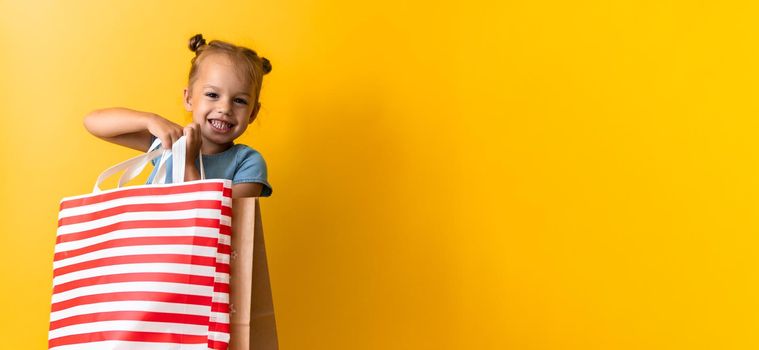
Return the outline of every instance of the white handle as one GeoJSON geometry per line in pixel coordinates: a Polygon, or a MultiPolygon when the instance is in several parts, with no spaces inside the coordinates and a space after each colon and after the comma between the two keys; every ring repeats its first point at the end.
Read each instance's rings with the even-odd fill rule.
{"type": "MultiPolygon", "coordinates": [[[[157,148],[160,142],[157,138],[146,153],[119,163],[105,170],[99,175],[93,188],[93,193],[101,192],[100,186],[104,180],[123,170],[124,172],[119,181],[118,188],[124,185],[142,172],[147,163],[156,158],[161,157],[157,167],[156,173],[152,182],[153,184],[164,183],[168,157],[172,155],[172,160],[173,174],[172,179],[173,183],[179,183],[184,182],[186,151],[186,138],[183,136],[172,145],[172,150],[166,150],[157,148]]],[[[202,159],[202,155],[199,154],[200,170],[201,179],[205,180],[205,174],[202,159]]]]}
{"type": "Polygon", "coordinates": [[[128,171],[132,168],[139,167],[141,163],[149,161],[160,156],[165,150],[157,149],[127,160],[111,167],[102,172],[98,177],[95,184],[93,188],[93,192],[97,193],[101,191],[100,186],[105,179],[123,170],[128,171]]]}
{"type": "Polygon", "coordinates": [[[173,143],[172,148],[172,183],[179,183],[184,182],[185,176],[185,169],[186,165],[185,161],[186,157],[186,137],[183,136],[173,143]]]}
{"type": "Polygon", "coordinates": [[[151,184],[161,184],[165,183],[165,179],[167,168],[167,161],[169,156],[171,156],[171,150],[166,150],[162,155],[158,162],[158,164],[154,166],[156,168],[151,184]]]}
{"type": "MultiPolygon", "coordinates": [[[[153,179],[153,184],[161,184],[165,183],[167,164],[166,160],[170,155],[172,158],[172,183],[180,183],[184,182],[186,166],[186,140],[185,136],[183,136],[173,143],[171,152],[163,156],[157,165],[158,169],[153,179]]],[[[201,180],[205,180],[205,172],[201,152],[199,152],[199,169],[201,180]]]]}
{"type": "MultiPolygon", "coordinates": [[[[132,167],[125,170],[120,179],[117,186],[120,188],[133,179],[142,172],[147,163],[153,160],[146,157],[132,167]]],[[[148,153],[159,148],[160,144],[161,144],[159,139],[156,139],[147,151],[148,153]]],[[[168,150],[164,150],[163,154],[167,154],[168,150]]]]}

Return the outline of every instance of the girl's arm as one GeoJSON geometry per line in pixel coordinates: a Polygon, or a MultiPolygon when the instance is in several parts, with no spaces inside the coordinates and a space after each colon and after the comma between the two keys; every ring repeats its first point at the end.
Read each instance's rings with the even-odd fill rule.
{"type": "Polygon", "coordinates": [[[170,121],[156,114],[123,108],[107,108],[93,111],[84,117],[84,127],[92,134],[107,141],[144,152],[149,150],[151,135],[155,135],[160,140],[163,147],[170,148],[174,141],[183,135],[183,128],[177,124],[170,121]]]}
{"type": "Polygon", "coordinates": [[[263,187],[263,185],[259,183],[240,183],[238,184],[232,184],[232,194],[233,198],[248,197],[260,197],[263,187]]]}
{"type": "Polygon", "coordinates": [[[187,150],[188,149],[185,181],[195,180],[200,178],[198,170],[194,163],[194,159],[198,157],[201,142],[199,129],[194,123],[184,128],[156,114],[123,108],[107,108],[94,111],[85,116],[84,121],[85,128],[94,135],[104,140],[140,151],[146,152],[150,146],[151,135],[157,136],[164,148],[170,149],[172,144],[184,134],[188,136],[187,150]]]}

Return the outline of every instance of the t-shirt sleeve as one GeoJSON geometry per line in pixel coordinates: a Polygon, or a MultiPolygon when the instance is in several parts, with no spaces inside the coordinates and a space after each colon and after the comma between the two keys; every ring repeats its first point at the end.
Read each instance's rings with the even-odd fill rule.
{"type": "Polygon", "coordinates": [[[268,181],[266,162],[260,153],[248,147],[244,147],[243,151],[238,154],[239,159],[237,168],[234,175],[233,184],[244,183],[259,183],[263,185],[261,197],[269,197],[272,193],[272,188],[268,181]]]}

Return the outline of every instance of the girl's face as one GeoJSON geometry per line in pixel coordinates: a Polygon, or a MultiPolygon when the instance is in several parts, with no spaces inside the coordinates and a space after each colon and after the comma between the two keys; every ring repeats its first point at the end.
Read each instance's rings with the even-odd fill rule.
{"type": "Polygon", "coordinates": [[[249,124],[254,121],[260,105],[254,105],[254,86],[245,82],[234,69],[232,61],[225,54],[213,54],[205,58],[198,69],[197,77],[190,91],[184,89],[184,98],[185,108],[193,113],[193,122],[199,124],[202,141],[202,152],[206,154],[212,154],[224,151],[232,146],[234,140],[244,132],[249,124]]]}

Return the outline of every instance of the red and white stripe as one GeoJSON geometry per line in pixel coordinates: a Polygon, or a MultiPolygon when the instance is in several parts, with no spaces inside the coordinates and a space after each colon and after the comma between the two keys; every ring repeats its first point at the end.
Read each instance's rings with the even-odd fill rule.
{"type": "Polygon", "coordinates": [[[50,321],[49,348],[59,350],[91,350],[226,349],[229,341],[228,323],[229,253],[231,214],[231,184],[229,180],[204,180],[179,184],[138,186],[67,198],[61,202],[53,268],[53,292],[50,321]]]}
{"type": "Polygon", "coordinates": [[[231,248],[231,230],[232,200],[231,183],[227,182],[224,191],[224,196],[222,200],[222,206],[220,224],[220,231],[217,250],[216,271],[209,329],[208,348],[213,349],[227,350],[230,339],[229,292],[231,248]]]}

